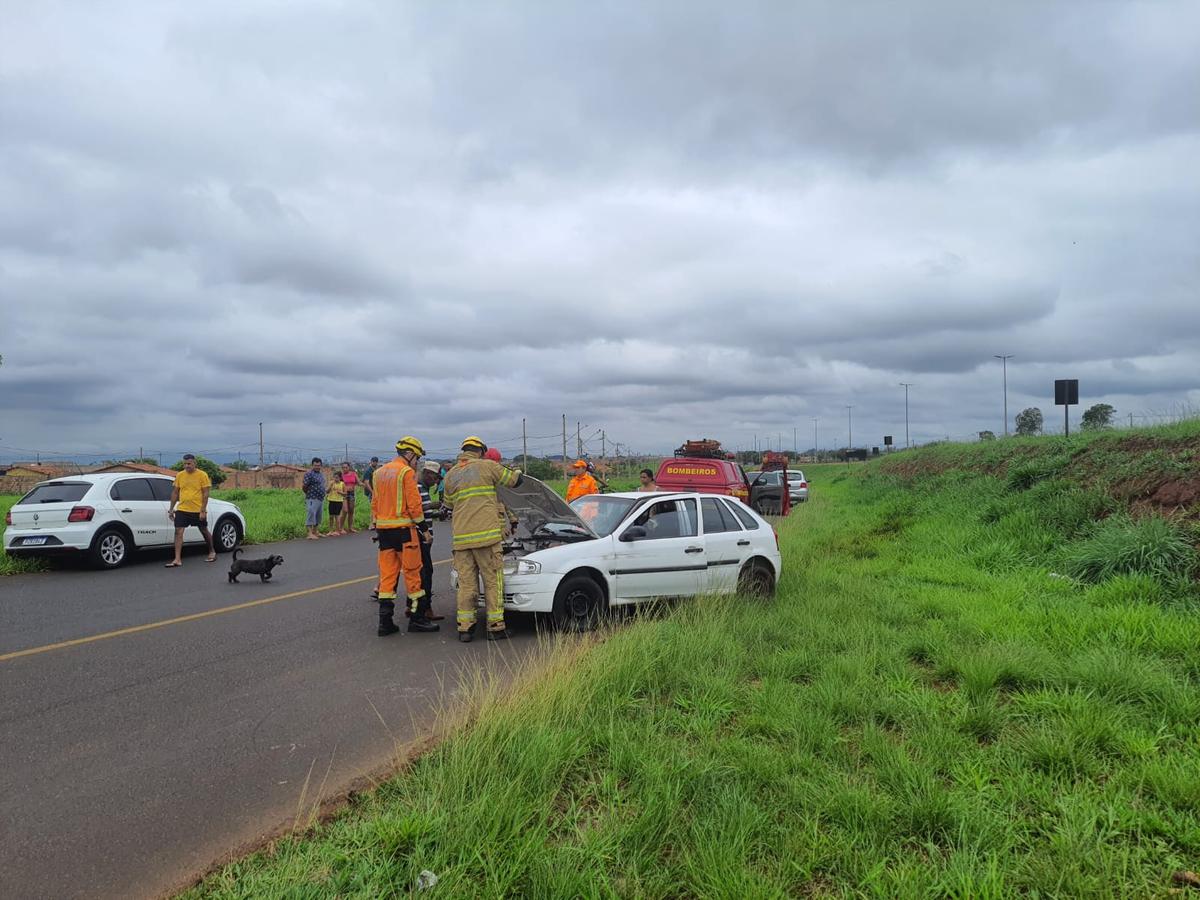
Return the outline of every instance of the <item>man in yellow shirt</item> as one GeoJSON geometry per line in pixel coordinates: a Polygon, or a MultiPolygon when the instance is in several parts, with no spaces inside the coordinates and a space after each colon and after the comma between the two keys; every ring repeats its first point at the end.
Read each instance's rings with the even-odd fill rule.
{"type": "Polygon", "coordinates": [[[181,557],[184,532],[189,525],[198,527],[206,542],[208,552],[207,561],[212,562],[216,559],[212,538],[207,522],[207,508],[211,487],[211,480],[203,470],[197,468],[195,456],[189,453],[183,456],[184,469],[176,475],[167,516],[174,522],[174,559],[166,567],[178,567],[182,565],[181,557]]]}

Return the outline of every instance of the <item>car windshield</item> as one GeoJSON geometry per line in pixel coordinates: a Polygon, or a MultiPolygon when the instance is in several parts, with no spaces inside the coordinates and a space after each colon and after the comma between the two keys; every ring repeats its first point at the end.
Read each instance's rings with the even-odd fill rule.
{"type": "Polygon", "coordinates": [[[72,482],[53,482],[36,486],[19,501],[19,505],[52,503],[59,502],[75,502],[83,498],[91,487],[90,483],[72,482]]]}
{"type": "Polygon", "coordinates": [[[638,499],[596,494],[576,498],[570,505],[577,515],[599,536],[609,536],[621,522],[638,499]]]}

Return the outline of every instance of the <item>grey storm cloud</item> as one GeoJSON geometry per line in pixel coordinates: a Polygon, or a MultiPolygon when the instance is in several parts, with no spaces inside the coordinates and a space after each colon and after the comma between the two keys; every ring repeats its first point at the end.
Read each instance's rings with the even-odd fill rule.
{"type": "Polygon", "coordinates": [[[909,381],[911,429],[917,441],[1002,430],[999,353],[1009,354],[1009,410],[1040,404],[1052,423],[1052,379],[1079,376],[1086,403],[1108,401],[1124,416],[1200,407],[1200,100],[1200,9],[1194,3],[716,3],[342,3],[157,5],[62,2],[8,5],[0,50],[0,459],[27,456],[27,447],[73,455],[128,452],[144,446],[256,450],[259,421],[278,452],[384,449],[408,431],[444,456],[469,432],[517,452],[523,418],[535,452],[560,452],[563,413],[593,452],[601,434],[634,450],[662,451],[699,432],[738,447],[760,442],[844,444],[852,418],[856,443],[903,432],[903,387],[909,381]]]}

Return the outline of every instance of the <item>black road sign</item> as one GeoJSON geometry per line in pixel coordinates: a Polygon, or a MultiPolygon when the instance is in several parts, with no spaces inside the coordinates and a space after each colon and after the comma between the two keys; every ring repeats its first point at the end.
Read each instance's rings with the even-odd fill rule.
{"type": "Polygon", "coordinates": [[[1077,405],[1079,402],[1078,385],[1078,379],[1060,379],[1055,381],[1055,405],[1077,405]]]}

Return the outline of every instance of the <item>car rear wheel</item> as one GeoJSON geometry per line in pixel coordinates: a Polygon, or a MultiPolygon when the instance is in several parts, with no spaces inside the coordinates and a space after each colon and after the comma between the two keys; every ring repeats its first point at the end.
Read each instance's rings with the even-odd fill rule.
{"type": "Polygon", "coordinates": [[[593,629],[597,624],[605,606],[603,591],[591,578],[583,575],[577,575],[565,579],[557,591],[552,612],[552,620],[557,630],[569,632],[581,633],[593,629]]]}
{"type": "Polygon", "coordinates": [[[241,541],[241,530],[236,520],[229,515],[220,519],[213,534],[214,544],[216,550],[223,553],[233,551],[241,541]]]}
{"type": "Polygon", "coordinates": [[[116,528],[109,528],[100,532],[94,540],[89,552],[89,558],[92,564],[98,568],[105,569],[116,569],[125,563],[128,557],[131,545],[127,536],[124,532],[116,528]]]}
{"type": "Polygon", "coordinates": [[[770,599],[774,597],[776,584],[773,572],[767,564],[759,560],[752,560],[744,566],[739,576],[738,585],[738,594],[756,599],[770,599]]]}

